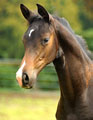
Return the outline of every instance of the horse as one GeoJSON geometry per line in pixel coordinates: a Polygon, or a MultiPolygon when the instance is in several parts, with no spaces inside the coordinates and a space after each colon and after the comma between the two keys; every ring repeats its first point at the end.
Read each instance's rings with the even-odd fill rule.
{"type": "Polygon", "coordinates": [[[21,4],[20,5],[21,11],[24,17],[28,22],[29,26],[23,37],[23,42],[25,50],[24,56],[21,63],[20,67],[16,74],[16,78],[20,86],[24,88],[28,88],[28,89],[33,87],[38,75],[43,68],[48,64],[52,62],[53,62],[55,68],[58,76],[60,89],[60,101],[59,99],[56,115],[56,119],[59,120],[93,120],[93,67],[93,62],[91,58],[92,53],[87,49],[87,46],[83,38],[76,34],[74,32],[65,18],[60,18],[56,16],[54,16],[48,13],[48,12],[42,5],[38,4],[37,5],[38,14],[35,13],[28,9],[25,5],[21,4]]]}

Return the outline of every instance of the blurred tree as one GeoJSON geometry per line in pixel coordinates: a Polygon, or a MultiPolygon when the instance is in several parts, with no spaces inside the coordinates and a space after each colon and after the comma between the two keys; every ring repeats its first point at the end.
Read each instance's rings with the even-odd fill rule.
{"type": "MultiPolygon", "coordinates": [[[[52,3],[53,0],[46,0],[46,8],[50,14],[53,14],[55,10],[55,9],[52,3]]],[[[54,1],[55,1],[56,0],[54,0],[54,1]]]]}
{"type": "Polygon", "coordinates": [[[55,14],[61,17],[65,17],[69,22],[74,30],[76,31],[80,31],[82,28],[82,26],[79,19],[79,11],[78,6],[72,1],[74,0],[46,0],[46,7],[48,11],[52,14],[55,14]]]}
{"type": "MultiPolygon", "coordinates": [[[[60,16],[64,16],[69,22],[72,28],[76,31],[81,31],[82,30],[82,26],[79,18],[79,11],[78,6],[72,1],[74,0],[64,0],[64,5],[60,5],[62,6],[61,10],[62,8],[62,15],[60,16]]],[[[63,0],[61,0],[61,1],[62,1],[63,0]]]]}
{"type": "Polygon", "coordinates": [[[93,28],[93,0],[73,0],[77,5],[78,3],[79,12],[79,16],[83,26],[83,29],[86,29],[93,28]]]}
{"type": "Polygon", "coordinates": [[[23,38],[20,36],[22,36],[22,32],[25,30],[25,26],[23,30],[22,25],[22,21],[24,20],[21,20],[21,19],[18,7],[17,7],[19,4],[12,1],[11,3],[11,0],[7,1],[9,0],[1,0],[0,3],[0,55],[3,59],[5,56],[5,58],[9,57],[14,58],[16,57],[17,58],[22,55],[23,50],[22,51],[19,49],[23,49],[23,46],[22,46],[20,41],[22,41],[19,39],[23,38]]]}

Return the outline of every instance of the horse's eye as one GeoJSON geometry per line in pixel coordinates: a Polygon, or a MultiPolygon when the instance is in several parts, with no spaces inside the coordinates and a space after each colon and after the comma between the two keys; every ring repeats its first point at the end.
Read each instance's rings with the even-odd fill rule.
{"type": "Polygon", "coordinates": [[[46,44],[49,40],[49,38],[45,38],[44,41],[46,44]]]}
{"type": "Polygon", "coordinates": [[[48,43],[49,39],[50,38],[46,38],[42,40],[42,45],[46,45],[48,43]]]}

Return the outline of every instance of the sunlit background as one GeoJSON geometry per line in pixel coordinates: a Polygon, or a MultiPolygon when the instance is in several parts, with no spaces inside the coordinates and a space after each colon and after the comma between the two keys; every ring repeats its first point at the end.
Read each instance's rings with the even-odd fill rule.
{"type": "Polygon", "coordinates": [[[59,96],[59,88],[58,79],[54,68],[52,64],[51,64],[44,69],[40,74],[34,89],[30,90],[27,90],[20,88],[16,81],[16,80],[15,76],[22,58],[24,54],[24,49],[22,41],[22,37],[27,28],[27,23],[20,11],[20,3],[21,3],[25,4],[28,8],[36,12],[37,8],[36,7],[36,3],[38,3],[42,5],[47,9],[49,13],[62,17],[65,17],[69,22],[74,31],[78,34],[82,36],[86,41],[90,50],[93,51],[93,0],[0,0],[0,120],[55,120],[55,114],[58,102],[59,96]]]}

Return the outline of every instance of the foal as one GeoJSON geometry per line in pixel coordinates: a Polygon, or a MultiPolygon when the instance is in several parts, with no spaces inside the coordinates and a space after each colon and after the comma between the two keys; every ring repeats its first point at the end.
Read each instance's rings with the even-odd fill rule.
{"type": "Polygon", "coordinates": [[[25,54],[21,64],[21,66],[16,74],[16,77],[18,81],[20,86],[26,88],[32,88],[34,83],[35,83],[37,76],[44,67],[48,64],[52,62],[53,62],[54,65],[59,79],[60,89],[60,99],[58,105],[56,116],[57,120],[93,120],[93,93],[92,95],[93,88],[92,83],[93,85],[93,61],[88,57],[91,53],[84,48],[80,43],[84,42],[82,38],[76,35],[75,34],[71,29],[69,25],[65,19],[61,18],[54,17],[47,12],[44,7],[38,4],[37,5],[39,15],[37,15],[32,12],[26,7],[22,4],[20,6],[23,15],[29,23],[29,27],[25,33],[23,39],[24,46],[25,50],[25,54]]]}

